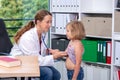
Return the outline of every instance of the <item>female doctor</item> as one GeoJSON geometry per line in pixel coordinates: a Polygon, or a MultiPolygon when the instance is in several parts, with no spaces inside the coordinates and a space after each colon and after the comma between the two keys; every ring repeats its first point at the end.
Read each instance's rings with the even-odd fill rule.
{"type": "Polygon", "coordinates": [[[60,76],[61,77],[59,72],[53,67],[52,67],[54,63],[54,59],[56,59],[67,55],[66,53],[60,54],[62,53],[57,53],[58,50],[56,50],[48,49],[47,44],[48,38],[47,40],[48,36],[47,33],[51,25],[52,21],[52,15],[49,11],[45,10],[39,10],[36,14],[34,18],[34,21],[31,21],[26,25],[19,30],[14,37],[15,43],[12,49],[11,50],[10,54],[14,56],[21,55],[34,55],[38,56],[39,63],[40,67],[40,80],[60,80],[60,76]],[[50,52],[53,55],[49,55],[50,52]]]}

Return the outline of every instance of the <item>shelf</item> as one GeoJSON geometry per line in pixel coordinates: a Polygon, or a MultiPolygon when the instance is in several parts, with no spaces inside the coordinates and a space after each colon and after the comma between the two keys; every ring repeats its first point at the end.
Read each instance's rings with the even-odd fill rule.
{"type": "Polygon", "coordinates": [[[99,36],[90,35],[86,35],[86,37],[96,38],[107,39],[113,39],[111,37],[107,37],[99,36]]]}
{"type": "Polygon", "coordinates": [[[120,40],[120,32],[114,32],[113,37],[114,40],[120,40]]]}
{"type": "Polygon", "coordinates": [[[51,34],[56,35],[67,35],[63,33],[64,34],[62,34],[51,32],[51,34]]]}
{"type": "Polygon", "coordinates": [[[104,11],[106,12],[102,11],[83,11],[80,13],[87,13],[94,14],[92,13],[97,14],[112,14],[112,12],[110,11],[108,12],[104,11]]]}
{"type": "Polygon", "coordinates": [[[120,10],[120,8],[115,8],[115,10],[120,10]]]}
{"type": "Polygon", "coordinates": [[[95,62],[83,61],[83,62],[88,64],[92,64],[96,65],[97,63],[97,65],[106,66],[111,66],[111,64],[108,64],[99,62],[95,62]]]}
{"type": "Polygon", "coordinates": [[[113,66],[120,67],[120,64],[113,64],[115,65],[113,66]]]}
{"type": "MultiPolygon", "coordinates": [[[[114,20],[113,10],[114,12],[115,10],[115,9],[119,11],[120,9],[120,8],[114,8],[113,9],[113,5],[114,1],[112,0],[57,0],[59,1],[54,0],[50,0],[51,4],[50,5],[50,11],[54,16],[54,18],[53,27],[51,27],[50,34],[50,43],[52,48],[54,43],[55,44],[52,40],[56,38],[56,39],[67,38],[66,35],[65,26],[69,21],[76,20],[74,19],[70,20],[67,22],[66,14],[72,14],[70,13],[77,14],[77,20],[81,20],[82,21],[85,28],[86,33],[86,37],[84,38],[89,40],[89,38],[92,42],[96,42],[92,44],[93,45],[96,47],[91,47],[91,41],[90,44],[88,42],[84,42],[87,43],[87,47],[83,46],[86,48],[87,48],[85,51],[87,51],[88,48],[88,46],[90,46],[90,51],[89,49],[87,53],[90,52],[91,48],[94,49],[95,49],[96,52],[94,53],[98,52],[98,48],[100,50],[104,50],[105,52],[106,54],[111,53],[110,55],[111,57],[110,59],[115,59],[114,58],[114,54],[112,57],[112,52],[111,50],[113,39],[112,31],[114,24],[113,26],[113,22],[117,22],[112,20],[114,20]],[[80,7],[76,8],[73,9],[74,6],[73,6],[73,2],[76,7],[76,5],[80,7]],[[58,15],[62,16],[60,15],[65,14],[63,18],[58,16],[58,15]],[[62,26],[62,28],[57,27],[59,26],[62,26]],[[103,44],[103,43],[107,44],[106,46],[104,45],[103,44]],[[104,49],[103,49],[104,47],[108,47],[104,49]],[[58,7],[53,7],[53,6],[57,6],[58,7]],[[71,8],[70,4],[71,6],[72,4],[73,8],[72,6],[71,8]],[[60,29],[64,29],[64,31],[62,30],[60,29]],[[108,50],[105,51],[105,49],[106,49],[108,50]],[[107,48],[109,47],[110,49],[107,48]],[[99,46],[98,44],[99,42],[99,46]],[[76,2],[77,1],[79,2],[76,2]],[[94,41],[95,40],[97,41],[94,41]]],[[[114,74],[113,73],[112,71],[115,69],[111,69],[114,65],[113,66],[112,60],[109,60],[112,62],[110,62],[111,64],[106,63],[102,63],[102,61],[97,62],[98,60],[92,62],[92,60],[91,61],[89,60],[83,61],[82,59],[82,62],[86,64],[85,67],[83,68],[89,67],[87,66],[86,65],[92,65],[96,68],[100,68],[101,70],[105,70],[106,72],[106,68],[109,69],[109,76],[105,79],[103,76],[100,80],[112,80],[113,76],[111,75],[110,74],[114,74]]],[[[61,64],[63,64],[65,60],[64,58],[54,61],[57,62],[61,62],[61,64]]],[[[119,29],[119,27],[117,27],[115,31],[117,32],[119,29]]],[[[95,54],[97,56],[95,57],[96,59],[98,55],[99,56],[102,57],[99,55],[95,54]]],[[[89,71],[87,71],[91,74],[93,72],[89,71]]],[[[85,76],[85,79],[87,80],[87,76],[85,76]]],[[[61,68],[63,68],[63,65],[61,65],[61,68]]],[[[59,70],[60,70],[59,66],[57,66],[59,70]]],[[[101,76],[97,74],[98,77],[101,76]]],[[[90,80],[95,80],[91,78],[90,80]]],[[[88,54],[87,57],[90,57],[88,54]]],[[[102,74],[105,76],[108,76],[106,75],[102,74]]],[[[95,77],[97,76],[93,76],[91,77],[95,77]]],[[[61,80],[65,80],[67,79],[63,79],[61,80]]],[[[89,58],[92,59],[94,59],[93,58],[89,58]]],[[[61,72],[64,73],[64,72],[65,71],[61,72]]],[[[92,55],[91,53],[90,55],[92,55]]],[[[85,73],[87,73],[86,71],[85,73]]],[[[95,79],[96,80],[97,78],[95,79]]]]}
{"type": "Polygon", "coordinates": [[[74,12],[75,11],[63,11],[65,12],[61,11],[54,11],[51,13],[63,13],[61,14],[66,13],[80,13],[78,11],[74,12]]]}

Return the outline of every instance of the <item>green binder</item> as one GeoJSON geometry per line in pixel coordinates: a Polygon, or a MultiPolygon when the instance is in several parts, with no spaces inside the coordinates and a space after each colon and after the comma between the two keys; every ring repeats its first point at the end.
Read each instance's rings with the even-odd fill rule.
{"type": "Polygon", "coordinates": [[[106,41],[101,41],[103,40],[99,41],[98,40],[98,45],[97,58],[98,63],[99,62],[106,63],[106,41]]]}
{"type": "Polygon", "coordinates": [[[99,40],[97,44],[98,45],[97,54],[97,62],[101,62],[101,42],[99,40]]]}
{"type": "Polygon", "coordinates": [[[107,46],[106,41],[103,41],[103,63],[106,63],[106,59],[107,55],[106,57],[107,53],[107,46]]]}
{"type": "Polygon", "coordinates": [[[97,40],[93,40],[86,39],[82,40],[82,42],[84,46],[84,53],[82,59],[84,61],[97,62],[97,40]]]}
{"type": "Polygon", "coordinates": [[[103,41],[98,41],[98,49],[97,56],[98,62],[103,62],[103,41]]]}

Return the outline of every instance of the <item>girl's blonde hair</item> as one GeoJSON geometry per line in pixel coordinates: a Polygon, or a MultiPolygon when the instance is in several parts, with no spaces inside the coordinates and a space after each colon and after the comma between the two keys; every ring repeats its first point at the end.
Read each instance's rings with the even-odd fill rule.
{"type": "Polygon", "coordinates": [[[15,42],[18,43],[18,41],[22,35],[24,33],[34,27],[35,27],[35,24],[37,24],[37,20],[42,21],[46,15],[51,15],[52,17],[52,15],[49,11],[45,10],[39,10],[36,14],[33,21],[28,22],[28,24],[23,27],[19,30],[17,32],[15,36],[14,37],[15,42]]]}
{"type": "Polygon", "coordinates": [[[80,40],[84,38],[85,36],[85,31],[83,23],[80,21],[73,21],[69,22],[66,26],[70,28],[68,29],[70,29],[72,38],[70,39],[79,39],[80,40]]]}

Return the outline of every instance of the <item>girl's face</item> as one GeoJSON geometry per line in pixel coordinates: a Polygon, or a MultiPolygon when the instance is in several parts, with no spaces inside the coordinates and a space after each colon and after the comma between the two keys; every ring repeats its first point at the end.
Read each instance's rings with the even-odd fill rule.
{"type": "Polygon", "coordinates": [[[66,28],[66,33],[67,39],[69,39],[70,40],[72,36],[71,35],[71,31],[68,25],[66,28]]]}
{"type": "Polygon", "coordinates": [[[50,15],[46,15],[42,21],[38,21],[38,23],[39,27],[42,32],[48,32],[49,29],[52,23],[52,16],[50,15]]]}

